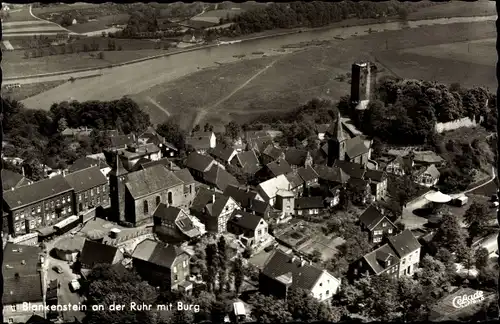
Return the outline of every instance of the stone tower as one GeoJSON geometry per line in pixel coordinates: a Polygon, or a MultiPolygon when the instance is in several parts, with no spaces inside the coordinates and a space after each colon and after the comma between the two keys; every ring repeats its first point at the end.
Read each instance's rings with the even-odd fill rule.
{"type": "Polygon", "coordinates": [[[373,89],[375,85],[376,77],[376,66],[375,66],[368,62],[363,63],[356,63],[352,64],[351,77],[351,91],[350,100],[351,106],[359,110],[363,110],[367,108],[373,89]]]}
{"type": "Polygon", "coordinates": [[[344,160],[346,152],[346,141],[348,138],[345,134],[343,130],[341,117],[339,112],[336,122],[333,123],[330,130],[328,131],[329,135],[328,142],[328,152],[327,165],[331,167],[337,159],[340,160],[344,160]]]}
{"type": "Polygon", "coordinates": [[[110,191],[111,212],[112,214],[113,220],[120,222],[125,222],[125,178],[128,172],[124,167],[119,156],[115,153],[112,163],[112,169],[109,173],[110,191]]]}

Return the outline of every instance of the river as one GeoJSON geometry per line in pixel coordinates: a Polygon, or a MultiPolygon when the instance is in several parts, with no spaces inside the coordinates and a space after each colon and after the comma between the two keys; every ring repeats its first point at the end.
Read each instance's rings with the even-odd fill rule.
{"type": "MultiPolygon", "coordinates": [[[[241,55],[251,56],[256,52],[273,52],[278,56],[280,49],[284,46],[317,40],[318,41],[333,41],[340,38],[347,39],[373,33],[378,34],[385,31],[395,31],[408,28],[415,29],[441,25],[461,24],[463,28],[474,28],[475,23],[491,23],[493,29],[497,16],[484,16],[482,17],[459,17],[411,21],[406,23],[392,22],[340,28],[327,29],[327,28],[265,38],[253,39],[230,45],[213,46],[185,53],[177,54],[123,66],[94,70],[99,71],[103,74],[94,78],[77,80],[71,83],[67,83],[38,95],[24,100],[23,102],[28,108],[41,109],[48,109],[52,103],[72,99],[80,101],[93,100],[110,100],[117,99],[125,95],[137,94],[162,83],[172,81],[195,72],[200,69],[217,66],[217,62],[223,62],[234,61],[234,56],[241,55]]],[[[76,78],[85,75],[89,75],[90,72],[77,72],[59,75],[12,81],[11,83],[27,83],[69,79],[71,76],[76,78]]],[[[478,34],[476,38],[485,38],[478,34]]],[[[472,36],[476,34],[472,31],[472,36]]]]}

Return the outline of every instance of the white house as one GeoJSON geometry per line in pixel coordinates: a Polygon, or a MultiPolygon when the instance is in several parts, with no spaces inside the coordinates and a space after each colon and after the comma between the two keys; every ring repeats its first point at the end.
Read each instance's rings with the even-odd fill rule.
{"type": "Polygon", "coordinates": [[[412,276],[418,267],[420,259],[420,254],[421,246],[417,239],[414,236],[411,231],[407,229],[401,233],[395,236],[389,237],[389,243],[392,248],[396,253],[400,260],[399,269],[399,277],[408,276],[412,276]]]}
{"type": "Polygon", "coordinates": [[[272,206],[274,206],[276,199],[277,194],[280,189],[285,190],[289,190],[291,185],[286,176],[283,174],[265,181],[261,183],[257,186],[257,190],[263,199],[268,202],[272,206]]]}

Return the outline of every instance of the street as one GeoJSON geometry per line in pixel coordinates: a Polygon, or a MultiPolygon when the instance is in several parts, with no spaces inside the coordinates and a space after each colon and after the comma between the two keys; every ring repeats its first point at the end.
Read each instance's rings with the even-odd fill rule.
{"type": "MultiPolygon", "coordinates": [[[[69,285],[72,279],[80,277],[73,273],[68,262],[57,259],[50,255],[50,251],[58,240],[65,236],[61,236],[50,242],[46,243],[47,249],[47,261],[48,281],[57,280],[60,285],[58,289],[58,305],[78,304],[82,302],[82,298],[76,293],[71,292],[69,285]],[[51,268],[55,266],[60,266],[63,272],[59,274],[51,268]]],[[[67,311],[62,314],[64,321],[73,321],[75,317],[79,320],[82,320],[85,315],[83,312],[75,311],[67,311]]]]}

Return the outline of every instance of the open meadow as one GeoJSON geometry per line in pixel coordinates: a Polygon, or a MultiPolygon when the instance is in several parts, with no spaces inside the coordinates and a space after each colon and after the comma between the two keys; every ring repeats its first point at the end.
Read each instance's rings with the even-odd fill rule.
{"type": "Polygon", "coordinates": [[[485,16],[492,15],[496,15],[496,5],[495,1],[481,0],[477,1],[451,1],[427,7],[420,8],[416,11],[409,14],[408,18],[411,20],[430,19],[438,18],[457,17],[485,16]]]}
{"type": "Polygon", "coordinates": [[[126,25],[128,21],[130,16],[127,14],[117,14],[115,15],[108,15],[96,17],[95,20],[90,21],[69,26],[68,29],[76,33],[85,33],[97,31],[104,30],[108,28],[112,25],[126,25]]]}
{"type": "Polygon", "coordinates": [[[13,10],[9,12],[9,16],[2,21],[2,24],[6,23],[15,22],[34,21],[38,21],[38,19],[34,17],[30,14],[29,9],[28,7],[25,8],[13,10]]]}
{"type": "Polygon", "coordinates": [[[54,88],[59,86],[69,81],[58,80],[60,81],[55,81],[39,83],[27,84],[22,85],[20,88],[16,88],[8,89],[2,88],[1,93],[2,97],[20,101],[32,96],[34,96],[38,94],[54,88]]]}

